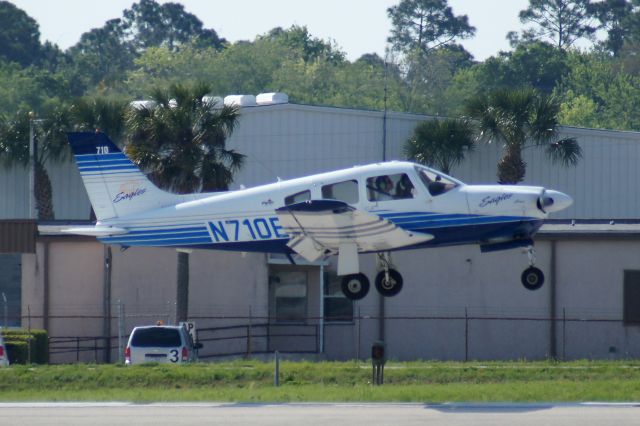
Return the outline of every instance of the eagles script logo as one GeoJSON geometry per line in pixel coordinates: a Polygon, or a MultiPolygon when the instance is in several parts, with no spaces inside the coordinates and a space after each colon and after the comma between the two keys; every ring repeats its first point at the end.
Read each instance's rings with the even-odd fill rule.
{"type": "Polygon", "coordinates": [[[113,199],[113,203],[118,203],[125,200],[130,200],[143,194],[148,190],[145,188],[140,188],[140,181],[131,181],[120,184],[119,191],[113,199]]]}

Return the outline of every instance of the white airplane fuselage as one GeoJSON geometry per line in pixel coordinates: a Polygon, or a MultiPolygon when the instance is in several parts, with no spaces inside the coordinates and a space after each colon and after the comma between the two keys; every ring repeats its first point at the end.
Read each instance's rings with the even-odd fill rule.
{"type": "MultiPolygon", "coordinates": [[[[376,289],[385,296],[394,296],[402,287],[402,276],[393,269],[388,251],[465,244],[479,244],[483,251],[492,251],[533,245],[532,238],[549,213],[567,208],[573,202],[568,195],[540,187],[505,185],[468,185],[437,171],[418,164],[396,161],[360,166],[228,192],[180,195],[167,192],[156,187],[125,154],[102,133],[70,133],[69,138],[79,170],[98,221],[95,226],[65,229],[69,233],[94,236],[104,243],[121,245],[249,251],[272,253],[298,254],[311,262],[328,255],[338,255],[338,275],[343,276],[342,289],[347,297],[357,301],[368,293],[369,281],[360,271],[358,253],[377,252],[381,257],[383,267],[376,277],[376,289]]],[[[532,262],[520,279],[529,290],[540,288],[545,276],[532,262]]]]}
{"type": "Polygon", "coordinates": [[[404,162],[387,162],[326,173],[234,191],[204,195],[200,198],[131,215],[99,221],[97,227],[111,227],[128,230],[127,234],[99,237],[105,243],[132,246],[169,246],[247,251],[286,252],[289,237],[280,224],[275,209],[285,205],[285,197],[308,190],[313,201],[323,199],[321,188],[329,184],[353,180],[358,183],[358,201],[351,204],[354,208],[377,215],[406,230],[434,235],[433,239],[415,246],[441,246],[472,243],[489,244],[530,238],[540,227],[549,210],[539,208],[540,197],[553,195],[556,200],[552,207],[557,209],[569,200],[564,194],[548,191],[541,187],[495,185],[465,185],[460,183],[448,192],[433,196],[418,178],[415,164],[404,162]],[[405,174],[414,182],[414,197],[406,199],[369,200],[365,183],[369,177],[405,174]]]}

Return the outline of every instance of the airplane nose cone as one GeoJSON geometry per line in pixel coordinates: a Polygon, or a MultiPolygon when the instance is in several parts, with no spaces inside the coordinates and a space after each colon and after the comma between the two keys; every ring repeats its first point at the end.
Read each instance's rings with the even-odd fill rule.
{"type": "Polygon", "coordinates": [[[552,190],[546,190],[544,194],[545,202],[545,211],[550,212],[556,212],[568,208],[573,203],[573,199],[568,195],[564,193],[558,191],[552,190]]]}

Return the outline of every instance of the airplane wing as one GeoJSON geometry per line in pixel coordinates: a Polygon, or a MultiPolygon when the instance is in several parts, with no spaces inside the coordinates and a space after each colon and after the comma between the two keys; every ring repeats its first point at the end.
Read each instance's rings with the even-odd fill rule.
{"type": "Polygon", "coordinates": [[[434,238],[431,234],[411,232],[401,229],[391,222],[379,216],[356,209],[343,202],[334,200],[311,200],[278,208],[276,213],[283,228],[289,234],[290,239],[287,245],[293,250],[309,261],[314,261],[326,254],[334,254],[339,252],[341,246],[356,244],[358,252],[384,251],[416,244],[428,241],[434,238]]]}

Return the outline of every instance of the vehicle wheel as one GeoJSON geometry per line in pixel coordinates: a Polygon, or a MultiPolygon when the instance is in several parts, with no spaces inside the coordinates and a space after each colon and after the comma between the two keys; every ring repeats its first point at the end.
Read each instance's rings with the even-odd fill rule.
{"type": "Polygon", "coordinates": [[[341,287],[344,294],[348,299],[353,300],[359,300],[363,298],[368,294],[370,286],[369,280],[362,272],[357,274],[353,274],[347,275],[343,277],[341,287]]]}
{"type": "Polygon", "coordinates": [[[544,283],[544,275],[542,271],[537,267],[531,266],[523,271],[521,277],[521,281],[524,287],[529,290],[536,290],[542,287],[544,283]]]}
{"type": "Polygon", "coordinates": [[[401,275],[397,270],[393,269],[388,269],[389,278],[388,280],[384,271],[379,272],[376,277],[375,284],[377,291],[382,295],[386,297],[391,297],[397,295],[401,290],[403,286],[403,279],[401,275]]]}

